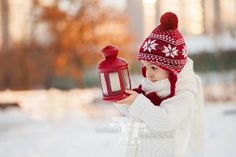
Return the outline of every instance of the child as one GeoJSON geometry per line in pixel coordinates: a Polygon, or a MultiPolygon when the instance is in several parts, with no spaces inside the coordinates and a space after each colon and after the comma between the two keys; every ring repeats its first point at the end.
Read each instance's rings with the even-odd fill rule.
{"type": "Polygon", "coordinates": [[[128,97],[118,101],[114,104],[120,112],[128,117],[130,124],[135,124],[135,127],[129,128],[128,136],[127,157],[185,157],[189,155],[201,155],[203,148],[204,141],[203,138],[203,110],[203,96],[200,78],[193,72],[193,61],[187,57],[185,42],[182,35],[178,30],[178,18],[174,13],[166,12],[160,19],[161,24],[153,30],[143,43],[139,51],[138,58],[141,62],[143,66],[142,71],[145,78],[142,81],[139,87],[135,89],[126,91],[131,95],[128,97]],[[133,141],[135,131],[138,132],[138,141],[134,142],[133,141]]]}

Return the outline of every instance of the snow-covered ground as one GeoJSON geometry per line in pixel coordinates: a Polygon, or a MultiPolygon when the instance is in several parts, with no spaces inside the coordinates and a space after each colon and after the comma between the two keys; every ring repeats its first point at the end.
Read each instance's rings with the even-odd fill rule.
{"type": "Polygon", "coordinates": [[[205,122],[206,146],[205,157],[235,157],[236,155],[236,148],[235,150],[236,142],[236,103],[232,104],[214,104],[205,106],[205,122]]]}
{"type": "MultiPolygon", "coordinates": [[[[21,109],[15,109],[13,108],[0,111],[0,157],[85,157],[111,157],[122,157],[124,153],[124,149],[120,147],[118,141],[120,137],[120,130],[110,124],[113,124],[112,118],[120,116],[113,106],[108,103],[102,103],[96,100],[94,96],[97,90],[76,90],[65,92],[54,90],[46,91],[12,92],[8,91],[0,94],[0,102],[14,100],[20,103],[21,109]]],[[[206,150],[205,157],[234,157],[236,153],[235,144],[236,146],[236,103],[209,104],[205,106],[206,150]]]]}
{"type": "Polygon", "coordinates": [[[224,32],[226,33],[222,33],[217,36],[203,35],[185,36],[185,40],[187,45],[187,47],[189,54],[197,53],[202,52],[211,52],[213,53],[219,50],[216,49],[225,50],[229,50],[236,49],[236,40],[235,35],[231,34],[224,32]]]}

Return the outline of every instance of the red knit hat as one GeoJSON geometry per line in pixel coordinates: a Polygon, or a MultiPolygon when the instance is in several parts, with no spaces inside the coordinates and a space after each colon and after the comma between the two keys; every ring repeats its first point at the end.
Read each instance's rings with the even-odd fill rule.
{"type": "MultiPolygon", "coordinates": [[[[181,71],[185,64],[187,60],[187,58],[186,47],[184,39],[182,35],[178,30],[178,18],[175,13],[170,12],[168,12],[161,16],[160,21],[161,24],[154,29],[151,33],[144,41],[139,51],[138,58],[140,60],[145,60],[150,62],[156,65],[165,70],[169,71],[170,73],[169,79],[171,84],[171,93],[168,97],[175,95],[175,87],[177,79],[177,74],[181,71]]],[[[145,75],[145,71],[143,74],[145,75]]]]}

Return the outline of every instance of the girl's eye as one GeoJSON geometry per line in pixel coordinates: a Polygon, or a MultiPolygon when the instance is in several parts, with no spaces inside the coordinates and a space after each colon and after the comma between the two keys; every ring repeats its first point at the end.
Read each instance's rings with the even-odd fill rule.
{"type": "Polygon", "coordinates": [[[151,67],[152,70],[157,70],[157,67],[151,67]]]}

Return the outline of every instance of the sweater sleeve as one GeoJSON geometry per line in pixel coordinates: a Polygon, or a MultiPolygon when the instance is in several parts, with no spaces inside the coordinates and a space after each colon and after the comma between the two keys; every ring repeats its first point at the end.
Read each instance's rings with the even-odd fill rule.
{"type": "Polygon", "coordinates": [[[143,121],[152,129],[159,131],[170,131],[177,128],[183,121],[188,115],[190,119],[190,114],[194,104],[194,95],[192,92],[188,91],[183,91],[177,95],[168,99],[164,100],[160,105],[161,106],[156,106],[147,98],[144,95],[140,94],[138,95],[129,108],[129,112],[130,116],[133,116],[143,121]]]}
{"type": "Polygon", "coordinates": [[[113,103],[117,110],[124,115],[127,116],[129,115],[129,111],[128,110],[129,106],[127,104],[123,104],[115,103],[116,102],[113,103]]]}

